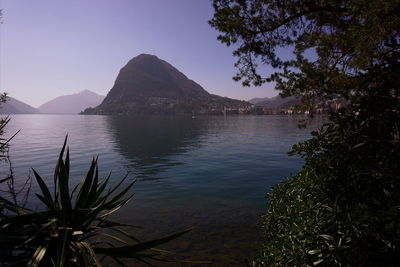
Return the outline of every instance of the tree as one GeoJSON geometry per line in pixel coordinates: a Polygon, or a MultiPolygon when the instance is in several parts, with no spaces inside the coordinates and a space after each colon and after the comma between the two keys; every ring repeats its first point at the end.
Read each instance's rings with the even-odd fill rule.
{"type": "Polygon", "coordinates": [[[331,116],[330,121],[323,128],[313,132],[313,138],[294,146],[292,153],[302,156],[305,160],[303,168],[296,174],[275,187],[268,197],[268,208],[262,219],[265,238],[264,248],[254,262],[255,266],[311,266],[319,264],[325,266],[398,266],[400,262],[400,130],[400,98],[368,97],[356,105],[350,106],[347,111],[343,109],[331,116]],[[386,108],[393,112],[385,112],[386,108]]]}
{"type": "Polygon", "coordinates": [[[215,15],[209,23],[220,32],[219,40],[229,46],[235,46],[234,55],[238,57],[236,65],[239,70],[234,80],[243,80],[243,85],[260,85],[266,82],[276,82],[276,89],[280,90],[283,96],[294,95],[301,96],[304,103],[310,106],[315,99],[336,94],[351,100],[357,99],[359,96],[388,90],[378,82],[395,80],[397,88],[399,84],[400,30],[400,0],[343,0],[339,1],[333,0],[214,0],[215,15]],[[261,67],[266,64],[272,65],[277,71],[269,76],[263,76],[261,67]],[[293,51],[292,57],[282,56],[282,52],[293,51]],[[375,77],[378,72],[382,77],[375,77]]]}
{"type": "Polygon", "coordinates": [[[313,132],[313,139],[294,145],[291,154],[297,154],[305,158],[305,164],[298,173],[279,184],[267,195],[268,203],[263,219],[265,241],[264,248],[251,264],[258,266],[398,266],[400,262],[400,101],[400,0],[349,0],[345,1],[321,0],[214,0],[215,15],[209,23],[222,33],[218,39],[229,46],[235,46],[234,55],[238,57],[236,65],[240,71],[233,79],[242,81],[245,86],[274,82],[283,96],[294,95],[301,97],[305,106],[311,109],[316,100],[338,95],[347,99],[350,105],[330,115],[329,121],[317,131],[313,132]],[[262,67],[267,63],[277,70],[269,76],[262,76],[262,67]],[[293,51],[292,57],[282,56],[282,51],[293,51]]]}

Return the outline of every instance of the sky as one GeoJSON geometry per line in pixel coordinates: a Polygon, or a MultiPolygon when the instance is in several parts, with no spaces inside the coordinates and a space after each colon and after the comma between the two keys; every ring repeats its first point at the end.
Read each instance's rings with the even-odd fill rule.
{"type": "Polygon", "coordinates": [[[213,12],[211,0],[0,0],[0,7],[3,11],[2,23],[0,27],[0,92],[5,91],[12,97],[36,107],[58,96],[75,93],[85,90],[90,90],[99,94],[106,95],[112,87],[120,69],[132,58],[142,53],[152,54],[168,62],[211,93],[243,100],[248,100],[254,97],[270,97],[278,94],[272,83],[259,87],[242,87],[241,82],[234,82],[232,78],[236,72],[234,65],[236,59],[232,54],[233,49],[217,41],[218,32],[209,26],[208,21],[212,18],[213,12]]]}

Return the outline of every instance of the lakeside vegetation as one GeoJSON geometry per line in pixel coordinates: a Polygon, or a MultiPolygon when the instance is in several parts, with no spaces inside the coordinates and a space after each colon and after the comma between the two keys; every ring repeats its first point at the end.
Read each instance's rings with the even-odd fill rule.
{"type": "MultiPolygon", "coordinates": [[[[267,211],[263,217],[264,247],[249,265],[258,266],[397,266],[400,262],[400,126],[400,40],[399,36],[400,22],[398,13],[400,2],[396,0],[384,1],[332,1],[214,0],[215,15],[210,24],[223,34],[218,38],[228,45],[238,45],[235,55],[239,57],[237,81],[242,79],[245,86],[252,84],[257,85],[273,81],[284,96],[293,95],[300,97],[305,108],[312,109],[321,98],[329,99],[340,94],[350,104],[332,113],[328,122],[320,130],[313,132],[313,138],[293,146],[292,153],[305,158],[305,164],[297,174],[278,185],[268,195],[267,211]],[[269,64],[280,70],[268,77],[262,77],[257,64],[269,64]],[[295,58],[286,61],[275,51],[283,46],[294,50],[295,58]],[[311,49],[317,59],[307,56],[311,49]]],[[[33,171],[41,192],[37,197],[41,200],[43,209],[39,212],[29,210],[15,202],[0,197],[0,264],[26,264],[36,266],[100,266],[102,260],[97,254],[110,257],[123,266],[122,258],[134,258],[143,262],[162,259],[163,251],[152,249],[189,231],[142,243],[122,228],[131,226],[108,221],[107,217],[127,203],[132,195],[127,195],[133,183],[117,193],[125,178],[114,189],[106,190],[108,178],[99,182],[97,167],[97,159],[93,159],[86,177],[71,192],[69,186],[69,154],[65,141],[55,169],[53,194],[39,174],[33,171]],[[112,239],[109,243],[97,243],[96,235],[112,239]],[[111,235],[109,231],[114,231],[119,235],[111,235]]],[[[8,140],[3,140],[0,150],[5,151],[8,140]]],[[[0,122],[0,131],[6,125],[8,120],[0,122]]],[[[0,179],[1,183],[9,182],[10,178],[0,179]]]]}
{"type": "Polygon", "coordinates": [[[396,0],[361,1],[357,0],[339,1],[213,0],[215,12],[210,24],[222,34],[217,38],[226,45],[235,47],[234,55],[238,57],[236,65],[239,71],[234,79],[243,81],[243,86],[258,85],[274,81],[282,96],[299,96],[305,108],[311,108],[322,98],[329,99],[336,95],[342,97],[350,104],[331,114],[329,121],[320,130],[313,132],[313,138],[294,146],[291,153],[301,155],[305,160],[305,164],[300,172],[277,186],[267,195],[268,201],[266,212],[262,219],[264,227],[264,248],[250,265],[259,266],[398,266],[400,262],[400,144],[399,133],[400,111],[400,2],[396,0]],[[263,73],[262,65],[270,65],[277,70],[271,74],[263,73]],[[294,53],[292,58],[283,55],[282,50],[294,53]]]}
{"type": "MultiPolygon", "coordinates": [[[[104,180],[100,180],[98,172],[97,158],[93,158],[87,174],[71,191],[69,183],[70,164],[69,150],[66,146],[67,138],[65,138],[64,144],[61,150],[54,173],[53,193],[40,175],[33,168],[32,170],[41,192],[34,195],[40,200],[42,206],[37,210],[30,210],[17,202],[8,200],[0,195],[0,264],[6,266],[102,266],[102,262],[108,258],[113,259],[119,266],[125,266],[123,259],[132,259],[151,265],[150,261],[172,261],[171,255],[167,255],[165,251],[154,248],[170,241],[190,231],[190,229],[157,239],[142,241],[136,238],[132,233],[133,229],[137,231],[140,227],[109,220],[110,216],[130,201],[133,195],[130,191],[135,182],[124,183],[128,176],[126,175],[114,188],[107,188],[111,173],[104,180]]],[[[15,178],[11,176],[0,181],[1,184],[15,178]]],[[[7,143],[2,143],[2,149],[7,143]]]]}
{"type": "MultiPolygon", "coordinates": [[[[164,250],[156,249],[156,247],[175,239],[193,229],[189,229],[159,238],[146,241],[140,240],[132,234],[132,230],[137,230],[142,227],[110,220],[108,218],[130,201],[133,196],[131,192],[134,182],[125,183],[129,175],[122,178],[116,186],[108,189],[108,183],[112,172],[104,179],[100,180],[97,161],[99,157],[93,158],[85,177],[76,185],[71,190],[69,182],[70,178],[70,157],[66,137],[56,164],[52,186],[48,186],[44,179],[33,168],[32,171],[41,192],[33,192],[42,204],[34,210],[26,207],[30,191],[31,177],[27,178],[25,184],[20,190],[16,190],[12,166],[8,154],[9,142],[18,132],[9,138],[3,138],[4,130],[11,118],[0,118],[0,163],[9,165],[9,173],[0,179],[0,185],[6,184],[5,190],[1,189],[0,202],[0,266],[101,266],[106,261],[113,261],[120,266],[126,266],[123,260],[132,259],[151,266],[153,262],[178,262],[170,253],[164,250]],[[24,194],[21,202],[19,194],[24,194]]],[[[7,94],[3,92],[0,96],[0,104],[7,102],[7,94]]]]}

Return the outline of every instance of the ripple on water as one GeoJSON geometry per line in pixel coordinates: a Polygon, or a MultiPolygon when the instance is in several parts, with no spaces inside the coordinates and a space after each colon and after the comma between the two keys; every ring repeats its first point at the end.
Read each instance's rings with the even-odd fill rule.
{"type": "MultiPolygon", "coordinates": [[[[193,120],[189,117],[172,117],[150,116],[146,117],[57,115],[17,115],[12,117],[7,133],[10,134],[20,129],[22,130],[12,142],[11,157],[18,183],[22,184],[27,176],[30,168],[34,167],[46,180],[51,181],[56,159],[66,134],[68,132],[71,157],[71,182],[78,182],[85,173],[94,155],[99,155],[100,176],[104,177],[113,169],[111,184],[115,184],[127,172],[131,173],[130,179],[139,179],[133,190],[136,192],[135,198],[117,215],[120,220],[147,227],[139,235],[148,238],[155,237],[191,226],[196,226],[195,230],[166,247],[178,252],[183,258],[193,260],[210,260],[216,264],[241,265],[246,257],[250,257],[260,246],[260,230],[258,224],[258,218],[264,209],[266,192],[283,179],[300,168],[302,163],[301,159],[294,157],[289,158],[286,154],[294,143],[308,138],[310,128],[315,128],[322,123],[323,119],[315,120],[307,130],[297,129],[297,118],[285,116],[263,116],[199,117],[193,120]]],[[[39,190],[34,182],[32,190],[39,190]]],[[[32,205],[36,205],[37,201],[32,200],[32,205]]]]}

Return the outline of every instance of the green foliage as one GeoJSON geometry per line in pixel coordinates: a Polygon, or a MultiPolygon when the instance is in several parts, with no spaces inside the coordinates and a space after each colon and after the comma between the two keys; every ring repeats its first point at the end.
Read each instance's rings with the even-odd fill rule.
{"type": "Polygon", "coordinates": [[[259,266],[311,266],[315,265],[328,266],[398,266],[400,261],[400,95],[397,91],[397,94],[364,98],[360,103],[331,116],[331,121],[319,130],[312,133],[313,138],[293,146],[292,154],[300,154],[305,160],[305,165],[299,173],[275,187],[268,197],[268,208],[263,218],[265,241],[265,247],[252,265],[259,266]]]}
{"type": "Polygon", "coordinates": [[[298,154],[305,158],[305,165],[299,173],[280,184],[268,196],[268,208],[264,217],[265,248],[252,265],[292,266],[335,265],[354,266],[388,266],[400,264],[400,160],[399,140],[400,104],[400,0],[348,0],[344,1],[324,0],[309,1],[291,0],[213,0],[215,12],[210,24],[220,32],[219,40],[229,46],[235,46],[234,55],[238,57],[237,65],[239,71],[234,80],[243,80],[244,85],[260,85],[266,82],[275,82],[282,96],[295,95],[301,97],[305,108],[312,108],[317,100],[338,96],[349,100],[350,106],[346,109],[331,115],[330,120],[321,130],[314,132],[312,139],[294,146],[292,154],[298,154]],[[270,75],[263,77],[263,65],[271,65],[276,71],[270,75]]]}
{"type": "MultiPolygon", "coordinates": [[[[6,150],[9,140],[2,137],[3,135],[5,126],[9,123],[10,120],[9,117],[1,117],[0,120],[0,157],[4,158],[4,154],[6,150]]],[[[1,93],[0,96],[0,107],[1,109],[1,104],[6,102],[7,100],[7,94],[5,93],[1,93]]],[[[1,9],[0,11],[0,19],[1,17],[1,9]]]]}
{"type": "Polygon", "coordinates": [[[350,100],[369,92],[371,88],[359,85],[359,79],[369,75],[374,66],[391,65],[386,71],[398,74],[399,70],[392,64],[399,61],[400,45],[399,33],[400,25],[400,0],[314,0],[283,0],[213,0],[215,12],[210,24],[221,33],[218,39],[227,45],[235,48],[234,55],[239,58],[236,64],[239,70],[234,80],[243,80],[244,85],[258,85],[272,81],[276,83],[276,89],[280,90],[283,96],[292,95],[301,96],[305,104],[311,107],[314,100],[337,94],[350,100]],[[270,75],[264,72],[263,65],[271,65],[276,71],[270,75]]]}
{"type": "MultiPolygon", "coordinates": [[[[7,115],[6,117],[0,117],[0,164],[4,165],[8,165],[9,169],[9,173],[4,177],[0,178],[0,185],[7,182],[7,186],[11,195],[15,193],[13,187],[12,189],[13,184],[11,181],[13,175],[8,153],[9,143],[19,132],[18,130],[14,135],[9,138],[4,138],[3,136],[5,128],[10,121],[10,119],[7,115]]],[[[7,199],[0,195],[0,220],[4,218],[5,214],[3,213],[11,212],[15,212],[21,208],[14,204],[16,203],[16,198],[12,199],[12,201],[7,200],[7,199]]],[[[7,93],[0,93],[0,107],[1,109],[1,104],[7,101],[7,93]]],[[[1,9],[0,11],[0,19],[1,17],[1,9]]]]}
{"type": "Polygon", "coordinates": [[[59,156],[54,175],[54,190],[53,194],[40,175],[34,169],[33,172],[42,193],[36,195],[45,207],[42,211],[32,211],[17,207],[10,202],[2,202],[10,205],[9,213],[0,221],[0,265],[27,264],[31,266],[101,266],[101,259],[108,257],[123,265],[122,258],[132,258],[145,263],[149,260],[163,260],[162,252],[153,248],[176,238],[191,230],[188,230],[158,239],[141,242],[122,228],[135,226],[109,221],[108,217],[127,203],[134,195],[129,193],[133,183],[117,191],[124,183],[126,176],[115,187],[106,190],[110,175],[105,180],[99,181],[97,162],[97,158],[94,158],[86,175],[79,184],[70,191],[69,184],[69,175],[70,165],[68,147],[64,158],[67,138],[59,156]]]}

